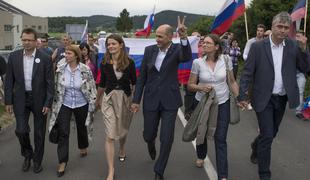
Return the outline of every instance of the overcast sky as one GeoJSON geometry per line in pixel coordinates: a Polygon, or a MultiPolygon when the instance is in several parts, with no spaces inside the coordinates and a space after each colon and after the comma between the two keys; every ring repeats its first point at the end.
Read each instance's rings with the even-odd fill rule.
{"type": "MultiPolygon", "coordinates": [[[[174,10],[197,14],[208,15],[216,15],[219,10],[223,4],[227,0],[3,0],[10,4],[34,16],[80,16],[101,15],[118,16],[122,9],[126,8],[130,13],[130,15],[147,15],[152,9],[155,3],[157,4],[156,8],[156,12],[164,10],[174,10]]],[[[247,5],[251,0],[246,0],[247,5]]]]}

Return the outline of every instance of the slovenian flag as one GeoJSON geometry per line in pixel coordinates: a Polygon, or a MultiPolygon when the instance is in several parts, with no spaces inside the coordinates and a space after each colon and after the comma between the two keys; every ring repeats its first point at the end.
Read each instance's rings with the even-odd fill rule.
{"type": "Polygon", "coordinates": [[[155,7],[155,4],[153,9],[146,18],[144,24],[144,29],[136,32],[135,35],[136,36],[142,36],[147,37],[149,36],[154,25],[155,8],[155,7]]]}
{"type": "Polygon", "coordinates": [[[306,0],[299,0],[295,6],[294,7],[291,14],[292,22],[293,22],[290,28],[289,37],[295,39],[296,33],[296,31],[300,29],[301,19],[305,17],[306,11],[306,0]]]}
{"type": "Polygon", "coordinates": [[[306,9],[306,0],[299,0],[297,4],[295,5],[293,10],[292,11],[291,15],[292,21],[296,21],[301,19],[305,17],[306,9]]]}
{"type": "MultiPolygon", "coordinates": [[[[137,69],[137,75],[139,75],[141,65],[145,48],[146,47],[157,43],[155,39],[135,38],[124,38],[124,41],[130,57],[135,61],[136,71],[137,69]]],[[[187,63],[182,63],[179,65],[178,74],[179,83],[182,84],[187,84],[189,77],[192,65],[192,60],[196,58],[198,57],[198,43],[200,39],[198,37],[194,36],[189,36],[188,39],[191,46],[192,52],[192,59],[191,61],[185,62],[187,63]]],[[[103,59],[105,52],[105,38],[101,38],[98,40],[99,46],[99,52],[98,67],[100,67],[100,65],[103,59]]],[[[175,43],[179,43],[181,39],[177,38],[173,38],[173,42],[175,43]]],[[[99,74],[96,79],[98,84],[100,80],[100,73],[97,74],[99,74]]]]}
{"type": "Polygon", "coordinates": [[[245,10],[245,5],[244,0],[226,0],[226,1],[219,12],[214,21],[211,30],[211,32],[215,34],[222,34],[228,30],[234,20],[235,20],[243,14],[245,10]]]}

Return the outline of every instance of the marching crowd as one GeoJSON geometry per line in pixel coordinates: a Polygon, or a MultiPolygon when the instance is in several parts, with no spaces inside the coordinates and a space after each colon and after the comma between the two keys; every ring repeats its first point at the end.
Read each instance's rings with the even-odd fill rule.
{"type": "MultiPolygon", "coordinates": [[[[118,160],[124,163],[126,159],[125,144],[133,115],[142,108],[144,120],[143,138],[147,144],[148,151],[152,160],[156,160],[154,167],[155,179],[162,180],[174,139],[175,122],[178,109],[183,105],[178,82],[178,64],[192,60],[192,50],[188,40],[185,19],[178,18],[178,32],[180,39],[179,45],[172,43],[174,30],[169,24],[160,25],[156,30],[156,44],[145,48],[139,76],[136,75],[135,63],[126,50],[125,42],[120,35],[112,34],[107,37],[105,42],[106,52],[98,69],[98,49],[94,44],[94,37],[88,36],[88,42],[73,46],[68,35],[62,37],[63,44],[54,50],[47,46],[48,36],[40,38],[41,44],[37,49],[37,33],[31,28],[22,29],[21,38],[23,49],[12,52],[8,58],[3,94],[6,111],[15,115],[16,121],[15,133],[19,141],[23,158],[22,170],[28,172],[33,162],[33,173],[39,173],[43,170],[42,163],[47,122],[50,142],[57,144],[58,165],[57,176],[62,177],[65,173],[69,158],[70,121],[74,120],[76,124],[78,144],[81,158],[87,157],[89,142],[92,138],[94,114],[97,110],[101,111],[105,129],[105,150],[108,167],[107,180],[114,180],[115,141],[119,141],[118,160]],[[30,113],[33,113],[34,148],[31,144],[29,135],[30,131],[29,121],[30,113]],[[157,154],[155,144],[160,123],[160,150],[157,154]],[[139,106],[143,98],[143,107],[139,106]]],[[[252,143],[251,163],[258,164],[258,173],[261,180],[271,180],[270,166],[272,141],[276,136],[288,102],[290,108],[296,108],[296,117],[302,118],[302,107],[305,76],[310,70],[310,58],[307,46],[307,39],[302,32],[297,32],[295,41],[287,37],[292,21],[288,13],[282,12],[273,17],[271,30],[267,31],[263,24],[257,25],[256,37],[249,39],[242,53],[234,34],[227,32],[222,37],[212,34],[202,36],[198,33],[193,34],[200,37],[199,50],[199,57],[193,61],[185,96],[185,117],[188,121],[183,136],[196,141],[197,167],[202,167],[208,151],[207,140],[214,139],[218,180],[228,180],[227,134],[232,115],[236,113],[231,107],[235,106],[244,109],[254,109],[259,127],[258,135],[252,143]],[[245,64],[238,84],[238,60],[242,55],[245,64]]],[[[5,69],[1,68],[1,76],[5,69]]]]}

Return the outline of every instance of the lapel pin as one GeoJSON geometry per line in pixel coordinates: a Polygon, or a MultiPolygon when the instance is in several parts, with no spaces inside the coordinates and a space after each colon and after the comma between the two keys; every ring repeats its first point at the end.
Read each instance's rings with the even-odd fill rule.
{"type": "Polygon", "coordinates": [[[35,61],[36,63],[40,63],[40,59],[38,58],[36,58],[35,61]]]}

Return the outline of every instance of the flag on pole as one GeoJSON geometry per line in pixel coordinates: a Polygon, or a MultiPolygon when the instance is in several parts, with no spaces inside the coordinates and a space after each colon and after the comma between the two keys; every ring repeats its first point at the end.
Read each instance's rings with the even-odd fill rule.
{"type": "Polygon", "coordinates": [[[155,4],[152,11],[153,12],[150,12],[148,16],[146,18],[144,24],[144,29],[136,32],[135,35],[136,36],[142,36],[149,37],[149,36],[154,25],[155,8],[155,4]]]}
{"type": "Polygon", "coordinates": [[[87,42],[88,36],[88,20],[86,20],[86,24],[85,25],[84,30],[81,37],[81,44],[83,42],[87,42]]]}
{"type": "Polygon", "coordinates": [[[244,0],[226,0],[226,1],[219,12],[214,21],[211,30],[211,32],[217,34],[222,34],[228,30],[234,20],[235,20],[244,13],[245,9],[245,7],[244,0]]]}
{"type": "Polygon", "coordinates": [[[292,24],[290,28],[289,37],[294,38],[296,38],[295,37],[297,30],[300,30],[301,19],[305,17],[306,11],[306,0],[299,0],[295,6],[294,7],[291,14],[292,22],[292,24]]]}
{"type": "Polygon", "coordinates": [[[306,0],[299,0],[292,11],[291,15],[292,21],[296,21],[301,19],[305,17],[306,9],[306,0]]]}
{"type": "Polygon", "coordinates": [[[243,15],[245,11],[245,4],[244,0],[239,0],[235,1],[236,3],[236,8],[233,15],[233,19],[232,19],[233,21],[237,19],[239,17],[243,15]]]}

